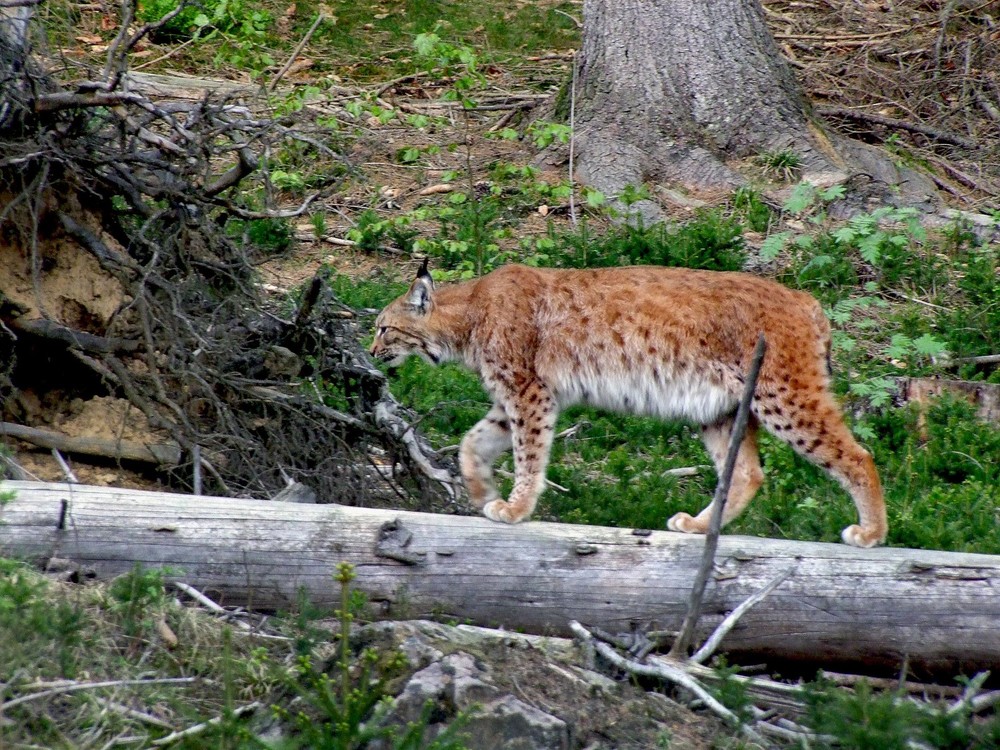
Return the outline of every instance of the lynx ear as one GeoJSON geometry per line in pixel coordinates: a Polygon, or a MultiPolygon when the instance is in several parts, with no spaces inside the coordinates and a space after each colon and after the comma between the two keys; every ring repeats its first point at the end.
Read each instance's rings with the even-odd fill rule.
{"type": "Polygon", "coordinates": [[[430,281],[432,281],[428,268],[429,256],[425,256],[422,261],[421,265],[417,273],[417,278],[425,278],[430,281]]]}
{"type": "Polygon", "coordinates": [[[409,303],[419,315],[426,315],[433,307],[433,298],[434,286],[433,281],[427,270],[427,261],[426,257],[417,277],[411,285],[407,298],[409,303]]]}

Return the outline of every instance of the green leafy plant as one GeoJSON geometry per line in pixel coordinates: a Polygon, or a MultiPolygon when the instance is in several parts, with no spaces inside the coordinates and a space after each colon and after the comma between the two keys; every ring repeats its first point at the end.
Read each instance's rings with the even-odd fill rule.
{"type": "Polygon", "coordinates": [[[790,181],[801,172],[801,156],[788,149],[765,150],[757,157],[757,161],[765,175],[785,181],[790,181]]]}
{"type": "MultiPolygon", "coordinates": [[[[747,187],[740,187],[734,193],[731,199],[731,204],[734,215],[746,222],[749,228],[753,231],[763,233],[769,229],[773,219],[773,213],[771,209],[764,201],[758,191],[747,187]]],[[[762,248],[762,256],[764,252],[762,248]]]]}
{"type": "Polygon", "coordinates": [[[462,278],[484,274],[495,262],[494,258],[499,248],[495,241],[493,225],[500,212],[495,202],[479,200],[473,176],[472,156],[473,134],[468,111],[477,104],[473,96],[486,84],[486,78],[479,69],[479,61],[476,52],[469,46],[445,42],[436,32],[443,27],[438,23],[434,31],[416,35],[414,46],[418,56],[425,64],[428,71],[447,78],[448,84],[441,98],[462,103],[465,133],[462,143],[465,156],[466,191],[450,193],[447,199],[448,207],[437,214],[442,223],[442,236],[439,243],[425,248],[430,252],[439,251],[447,266],[465,266],[458,270],[462,278]],[[452,237],[448,231],[453,219],[455,229],[452,237]]]}
{"type": "Polygon", "coordinates": [[[569,126],[561,123],[555,123],[542,120],[535,120],[528,128],[528,134],[538,148],[542,149],[546,148],[555,142],[562,144],[567,143],[571,137],[572,131],[569,126]]]}
{"type": "MultiPolygon", "coordinates": [[[[806,686],[804,693],[807,709],[805,723],[817,736],[810,746],[821,748],[851,748],[855,750],[908,750],[914,747],[925,747],[940,750],[988,750],[994,747],[1000,734],[1000,718],[982,722],[973,721],[967,708],[914,702],[894,691],[877,691],[865,680],[852,689],[837,687],[822,679],[806,686]]],[[[981,686],[986,674],[977,679],[981,686]]]]}
{"type": "Polygon", "coordinates": [[[287,219],[273,218],[261,218],[248,220],[245,225],[246,237],[253,245],[270,253],[275,254],[284,252],[290,247],[293,237],[293,232],[290,224],[287,219]]]}
{"type": "Polygon", "coordinates": [[[50,598],[47,583],[24,564],[12,560],[0,559],[0,639],[21,654],[5,653],[5,647],[0,647],[0,664],[0,680],[11,676],[16,669],[27,667],[48,671],[47,665],[24,663],[25,655],[41,652],[53,655],[58,676],[71,678],[75,676],[79,659],[78,650],[84,642],[85,619],[81,607],[67,600],[50,598]]]}
{"type": "MultiPolygon", "coordinates": [[[[958,357],[968,357],[993,354],[1000,351],[1000,265],[1000,250],[995,244],[981,247],[959,248],[952,262],[952,273],[956,280],[957,293],[949,307],[938,311],[936,327],[946,335],[948,348],[958,357]]],[[[980,378],[984,376],[983,372],[968,364],[962,371],[963,376],[980,378]]],[[[995,382],[1000,382],[1000,370],[994,370],[991,379],[995,382]]]]}
{"type": "MultiPolygon", "coordinates": [[[[249,70],[258,75],[274,62],[263,46],[273,19],[271,14],[259,6],[245,0],[207,0],[196,4],[192,3],[155,32],[154,39],[158,37],[162,40],[191,39],[204,43],[213,42],[216,46],[215,63],[226,63],[249,70]]],[[[180,5],[176,0],[142,0],[138,6],[138,18],[144,22],[155,22],[180,5]]]]}
{"type": "Polygon", "coordinates": [[[393,750],[458,750],[463,747],[458,736],[464,719],[461,714],[443,731],[433,738],[426,737],[433,705],[428,705],[417,720],[402,727],[387,721],[391,703],[388,699],[388,682],[401,674],[406,660],[399,651],[388,655],[367,648],[355,659],[350,646],[350,627],[354,618],[353,601],[350,584],[355,575],[353,565],[339,564],[334,579],[340,584],[341,596],[340,607],[335,614],[340,626],[337,655],[328,669],[320,668],[309,651],[298,654],[294,668],[287,673],[286,685],[298,695],[302,706],[295,709],[280,707],[276,709],[279,716],[289,722],[296,730],[296,746],[304,748],[328,748],[332,750],[351,750],[363,748],[377,740],[386,741],[393,750]]]}
{"type": "Polygon", "coordinates": [[[752,702],[747,691],[746,683],[733,679],[739,672],[739,667],[729,665],[724,657],[719,657],[714,660],[713,665],[718,681],[714,683],[713,690],[716,698],[734,713],[743,722],[749,722],[752,718],[751,708],[752,702]]]}
{"type": "Polygon", "coordinates": [[[319,239],[324,237],[328,231],[326,215],[322,212],[311,213],[309,219],[313,229],[313,234],[315,238],[319,239]]]}
{"type": "Polygon", "coordinates": [[[428,72],[434,72],[451,79],[450,86],[445,90],[442,99],[460,102],[464,108],[474,107],[476,103],[472,97],[475,91],[481,88],[485,83],[485,77],[479,69],[478,55],[471,47],[444,41],[437,33],[443,25],[437,24],[434,31],[419,34],[415,37],[413,46],[428,72]]]}
{"type": "Polygon", "coordinates": [[[887,255],[906,247],[910,244],[911,240],[922,241],[926,239],[926,234],[919,222],[918,212],[911,208],[897,208],[885,206],[868,213],[854,216],[844,225],[832,233],[833,237],[841,244],[856,247],[864,261],[879,267],[887,255]],[[902,223],[905,227],[905,231],[883,228],[884,225],[902,223]]]}
{"type": "Polygon", "coordinates": [[[629,207],[643,200],[650,200],[652,196],[646,185],[641,185],[637,187],[629,183],[618,196],[618,199],[624,206],[629,207]]]}
{"type": "Polygon", "coordinates": [[[164,578],[171,572],[167,569],[145,569],[137,562],[132,571],[115,579],[109,587],[110,611],[120,618],[125,634],[130,637],[137,637],[152,627],[153,617],[162,607],[165,600],[164,578]]]}
{"type": "Polygon", "coordinates": [[[552,265],[569,267],[603,267],[623,265],[648,264],[720,270],[739,270],[745,259],[744,242],[740,225],[717,210],[701,210],[692,221],[676,225],[656,224],[649,227],[627,224],[611,230],[601,237],[594,237],[584,223],[575,233],[555,235],[555,245],[551,254],[552,265]]]}
{"type": "MultiPolygon", "coordinates": [[[[197,27],[195,19],[201,11],[196,5],[189,3],[181,12],[160,26],[152,35],[153,41],[170,41],[189,38],[197,27]]],[[[144,23],[155,23],[181,5],[177,0],[140,0],[137,5],[137,18],[144,23]]]]}
{"type": "Polygon", "coordinates": [[[292,192],[301,192],[306,186],[306,181],[302,174],[296,171],[288,171],[280,169],[275,169],[270,174],[270,178],[273,185],[281,190],[292,192]]]}
{"type": "Polygon", "coordinates": [[[840,244],[827,232],[822,232],[815,236],[803,235],[796,238],[791,247],[793,260],[790,266],[781,274],[780,279],[796,287],[808,290],[822,300],[839,299],[847,289],[856,286],[858,282],[858,275],[847,248],[840,244]]]}
{"type": "Polygon", "coordinates": [[[793,188],[789,197],[783,205],[783,210],[794,215],[802,215],[814,224],[820,224],[826,217],[826,206],[830,203],[841,198],[847,193],[843,185],[835,185],[821,190],[807,182],[800,182],[793,188]]]}

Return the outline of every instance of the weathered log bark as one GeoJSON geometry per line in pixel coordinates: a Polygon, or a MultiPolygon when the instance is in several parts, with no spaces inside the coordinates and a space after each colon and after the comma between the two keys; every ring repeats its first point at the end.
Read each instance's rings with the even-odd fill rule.
{"type": "MultiPolygon", "coordinates": [[[[187,496],[75,485],[5,482],[0,489],[15,491],[15,498],[0,509],[0,553],[44,564],[50,557],[68,558],[104,578],[124,573],[136,564],[171,567],[172,575],[224,602],[268,610],[290,608],[301,588],[317,606],[335,608],[339,593],[331,575],[337,562],[356,565],[356,585],[384,617],[442,616],[544,634],[565,634],[572,619],[613,631],[628,630],[631,623],[673,630],[681,621],[704,538],[661,531],[635,533],[631,530],[536,522],[508,527],[477,517],[187,496]]],[[[897,668],[904,658],[920,673],[966,674],[1000,664],[1000,557],[903,549],[859,549],[843,545],[725,536],[720,539],[715,575],[706,592],[698,637],[703,638],[732,608],[789,568],[794,573],[763,602],[747,612],[722,645],[732,655],[897,668]]]]}

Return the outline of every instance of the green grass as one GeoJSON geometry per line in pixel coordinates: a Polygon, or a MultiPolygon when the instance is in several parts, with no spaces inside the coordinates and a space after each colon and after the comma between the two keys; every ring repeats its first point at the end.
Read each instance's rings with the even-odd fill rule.
{"type": "Polygon", "coordinates": [[[159,678],[226,676],[225,692],[220,684],[198,680],[178,685],[121,685],[111,689],[83,690],[30,700],[6,708],[0,727],[0,747],[98,747],[123,734],[135,734],[147,740],[168,732],[108,709],[103,699],[143,708],[159,717],[181,725],[202,721],[224,713],[230,688],[245,703],[263,695],[275,683],[263,663],[271,658],[269,647],[245,638],[228,646],[228,657],[222,658],[228,625],[199,611],[175,606],[164,590],[162,572],[139,570],[115,580],[110,586],[63,584],[48,580],[27,565],[0,558],[0,701],[11,701],[42,691],[30,683],[70,679],[88,683],[155,676],[159,678]],[[178,645],[169,648],[157,634],[157,621],[165,623],[177,635],[178,645]]]}
{"type": "Polygon", "coordinates": [[[308,606],[272,619],[268,627],[286,638],[265,640],[248,633],[235,633],[231,625],[203,610],[179,606],[165,585],[166,570],[139,568],[106,584],[67,584],[52,582],[25,564],[0,558],[0,703],[6,703],[0,728],[0,748],[95,748],[115,746],[127,734],[135,746],[146,747],[172,730],[214,719],[215,725],[170,746],[184,748],[356,749],[367,747],[370,740],[380,738],[390,750],[460,750],[463,713],[435,738],[425,737],[430,711],[404,727],[386,721],[383,700],[408,669],[400,651],[355,650],[339,633],[345,633],[365,600],[349,587],[354,569],[339,565],[334,577],[341,587],[341,607],[334,613],[339,629],[319,628],[314,622],[331,614],[308,606]],[[285,736],[280,745],[261,742],[234,710],[256,700],[268,703],[268,711],[284,723],[285,736]],[[163,723],[159,726],[116,709],[107,703],[138,709],[163,723]],[[126,684],[120,681],[148,679],[185,678],[175,683],[126,684]],[[57,686],[64,680],[76,680],[87,688],[60,693],[57,686]],[[174,631],[176,644],[166,643],[160,634],[164,626],[174,631]],[[92,685],[114,680],[112,687],[92,685]]]}
{"type": "Polygon", "coordinates": [[[411,47],[416,35],[433,31],[443,19],[439,32],[450,39],[472,46],[486,55],[505,57],[528,50],[567,49],[578,41],[578,29],[570,18],[556,11],[579,16],[579,7],[569,3],[526,3],[498,8],[496,3],[480,0],[460,3],[446,0],[406,0],[406,2],[378,4],[340,1],[331,5],[338,21],[324,30],[319,42],[327,45],[332,53],[329,58],[335,61],[339,55],[354,58],[362,47],[381,51],[378,56],[368,55],[351,68],[355,77],[373,77],[381,80],[419,70],[411,47]]]}
{"type": "MultiPolygon", "coordinates": [[[[454,41],[474,47],[485,60],[507,61],[516,56],[541,50],[570,50],[579,44],[579,29],[570,16],[580,18],[580,7],[570,2],[538,2],[501,6],[487,0],[473,0],[461,3],[450,0],[411,0],[377,3],[346,0],[324,4],[311,0],[298,3],[289,17],[287,5],[269,0],[251,4],[242,0],[213,0],[188,9],[153,36],[156,43],[180,44],[197,34],[203,39],[182,55],[195,64],[207,56],[215,63],[241,68],[256,76],[287,58],[293,46],[303,37],[322,8],[328,19],[316,29],[308,45],[316,73],[335,72],[338,76],[360,82],[379,81],[420,72],[424,66],[413,52],[413,40],[420,34],[435,31],[454,41]]],[[[140,0],[139,17],[142,21],[155,21],[176,6],[175,0],[140,0]]],[[[49,26],[68,39],[71,31],[62,17],[52,17],[49,26]]]]}

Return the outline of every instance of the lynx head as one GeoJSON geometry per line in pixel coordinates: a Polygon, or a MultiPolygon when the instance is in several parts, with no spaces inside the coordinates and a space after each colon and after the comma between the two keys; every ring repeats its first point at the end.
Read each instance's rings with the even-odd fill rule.
{"type": "Polygon", "coordinates": [[[437,341],[429,324],[434,314],[434,283],[428,271],[427,262],[425,257],[415,279],[406,293],[388,305],[378,316],[375,323],[375,339],[369,351],[376,359],[398,367],[410,354],[416,354],[432,364],[438,364],[448,356],[447,348],[437,341]]]}

